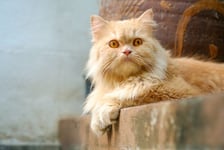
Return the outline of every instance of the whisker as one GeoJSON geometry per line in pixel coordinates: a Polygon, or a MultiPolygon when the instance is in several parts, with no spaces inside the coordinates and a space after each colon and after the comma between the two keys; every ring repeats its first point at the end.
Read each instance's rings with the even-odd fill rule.
{"type": "Polygon", "coordinates": [[[142,66],[145,70],[146,71],[152,71],[152,64],[146,61],[145,61],[144,57],[143,57],[140,55],[133,55],[136,57],[134,57],[136,61],[135,63],[137,63],[137,65],[142,66]]]}
{"type": "Polygon", "coordinates": [[[108,71],[110,68],[111,63],[112,65],[113,59],[112,57],[111,59],[109,59],[106,61],[101,64],[103,64],[102,67],[102,72],[104,76],[108,71]]]}

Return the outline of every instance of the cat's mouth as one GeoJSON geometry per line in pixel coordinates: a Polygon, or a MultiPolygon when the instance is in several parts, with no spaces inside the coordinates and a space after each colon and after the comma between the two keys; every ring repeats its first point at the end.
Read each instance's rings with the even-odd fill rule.
{"type": "Polygon", "coordinates": [[[126,57],[122,57],[120,60],[120,65],[127,65],[128,64],[129,65],[136,64],[136,63],[133,58],[132,58],[128,56],[126,57]]]}
{"type": "Polygon", "coordinates": [[[130,56],[125,56],[123,59],[122,57],[123,61],[128,62],[132,62],[133,61],[132,58],[128,57],[130,56]]]}
{"type": "Polygon", "coordinates": [[[132,58],[134,57],[130,55],[128,56],[122,56],[121,60],[123,64],[124,63],[132,63],[136,64],[136,62],[134,58],[132,58]]]}
{"type": "Polygon", "coordinates": [[[128,76],[139,73],[141,70],[141,65],[138,61],[134,56],[128,55],[130,56],[121,56],[118,61],[115,62],[118,62],[113,65],[113,69],[111,70],[115,71],[116,74],[128,77],[128,76]]]}
{"type": "Polygon", "coordinates": [[[123,67],[121,68],[126,67],[131,68],[135,70],[136,69],[140,67],[138,66],[141,66],[138,60],[133,56],[129,55],[130,56],[122,56],[120,59],[119,63],[118,65],[117,63],[118,67],[123,67]]]}

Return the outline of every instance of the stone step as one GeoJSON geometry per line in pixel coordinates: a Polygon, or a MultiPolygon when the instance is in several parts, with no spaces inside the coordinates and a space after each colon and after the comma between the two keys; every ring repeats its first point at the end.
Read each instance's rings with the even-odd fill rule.
{"type": "Polygon", "coordinates": [[[126,150],[149,149],[216,149],[224,149],[224,94],[218,94],[216,95],[202,96],[184,100],[167,101],[122,109],[120,115],[118,123],[117,123],[112,126],[112,130],[100,137],[94,135],[89,128],[90,116],[84,116],[80,118],[66,118],[60,121],[59,126],[59,139],[63,149],[73,146],[77,146],[81,149],[98,150],[111,149],[109,150],[118,149],[126,150]]]}
{"type": "Polygon", "coordinates": [[[55,145],[0,145],[0,150],[61,150],[61,146],[55,145]]]}

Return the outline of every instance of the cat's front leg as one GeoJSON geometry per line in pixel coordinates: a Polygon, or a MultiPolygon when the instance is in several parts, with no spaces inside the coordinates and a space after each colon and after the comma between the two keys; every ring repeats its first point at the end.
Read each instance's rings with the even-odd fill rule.
{"type": "Polygon", "coordinates": [[[100,135],[104,134],[108,127],[117,121],[121,107],[119,103],[115,101],[106,101],[104,102],[98,103],[97,105],[92,112],[91,125],[90,125],[93,132],[99,136],[100,135]]]}
{"type": "Polygon", "coordinates": [[[124,101],[130,101],[135,100],[141,97],[154,86],[154,85],[160,83],[156,80],[150,79],[140,76],[138,77],[131,78],[133,77],[131,77],[127,80],[121,84],[111,92],[105,95],[109,98],[112,99],[116,99],[123,102],[124,101]]]}

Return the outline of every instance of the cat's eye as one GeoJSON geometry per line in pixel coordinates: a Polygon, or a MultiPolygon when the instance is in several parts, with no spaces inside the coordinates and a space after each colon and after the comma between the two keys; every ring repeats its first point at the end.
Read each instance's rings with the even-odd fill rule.
{"type": "Polygon", "coordinates": [[[112,40],[109,42],[109,46],[112,48],[118,48],[119,46],[119,42],[116,40],[112,40]]]}
{"type": "Polygon", "coordinates": [[[143,44],[143,40],[141,38],[137,38],[133,40],[133,44],[134,46],[138,46],[143,44]]]}

